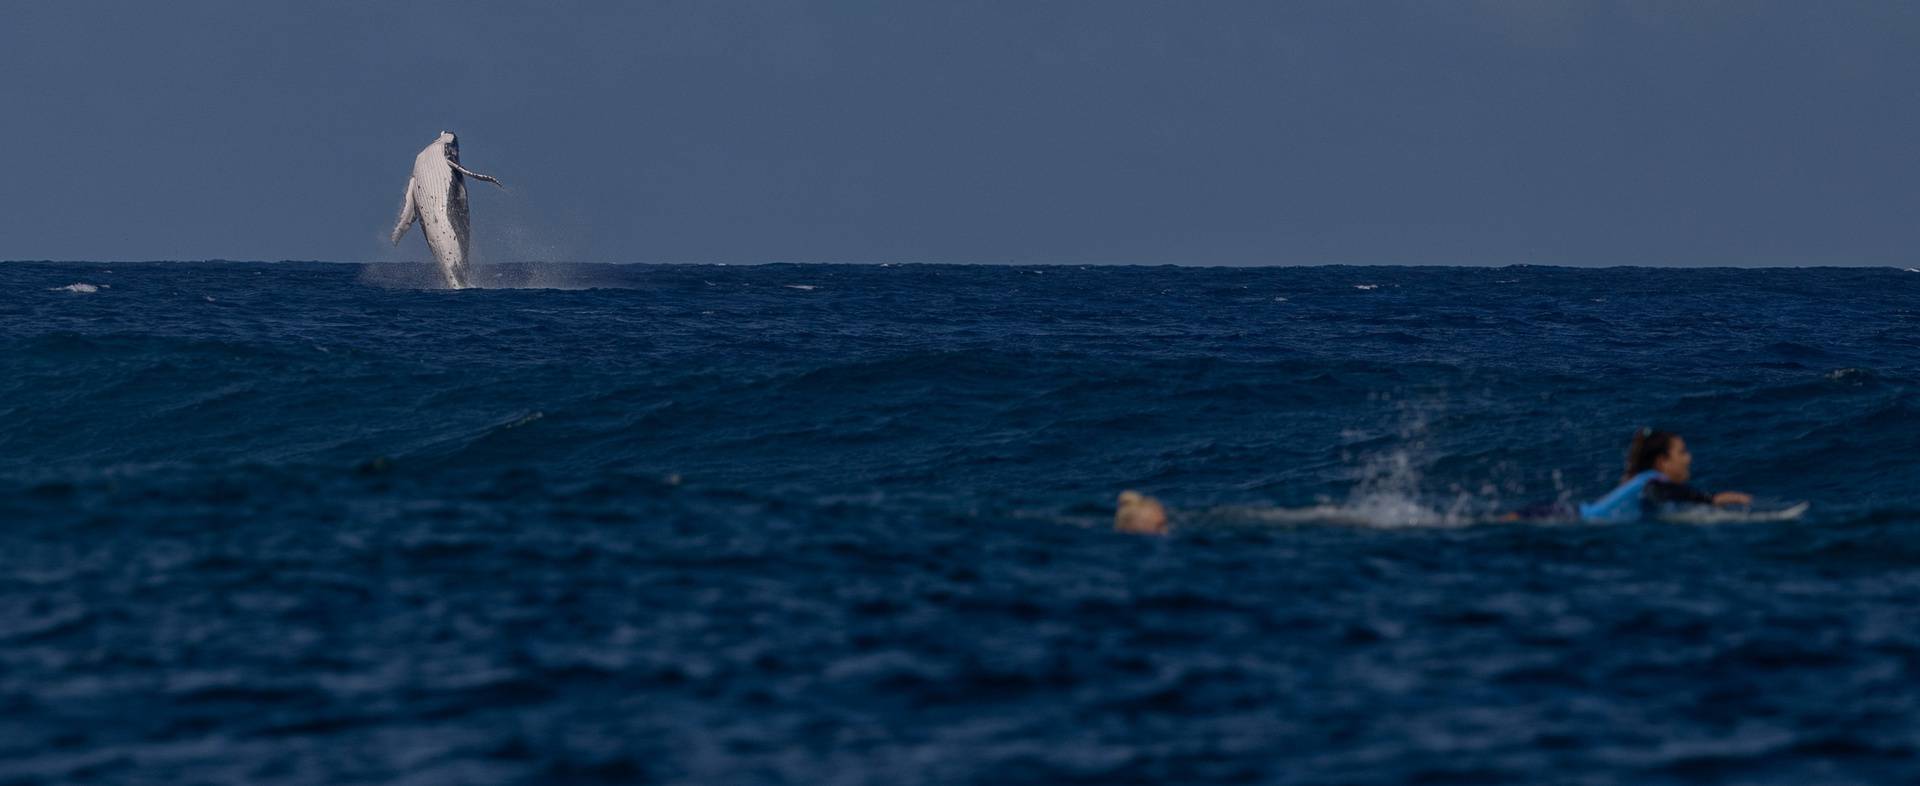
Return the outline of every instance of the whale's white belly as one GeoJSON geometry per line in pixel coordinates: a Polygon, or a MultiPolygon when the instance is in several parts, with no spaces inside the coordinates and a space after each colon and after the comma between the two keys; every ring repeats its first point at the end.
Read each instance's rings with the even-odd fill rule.
{"type": "Polygon", "coordinates": [[[417,156],[413,171],[413,199],[428,243],[449,286],[459,288],[470,287],[468,275],[470,233],[468,199],[463,177],[449,166],[443,146],[437,144],[428,147],[417,156]]]}
{"type": "Polygon", "coordinates": [[[439,138],[416,156],[399,215],[389,239],[397,246],[417,220],[437,262],[445,283],[450,289],[470,288],[470,237],[468,195],[464,179],[469,177],[506,188],[497,178],[465,168],[458,163],[458,140],[452,132],[443,131],[439,138]]]}

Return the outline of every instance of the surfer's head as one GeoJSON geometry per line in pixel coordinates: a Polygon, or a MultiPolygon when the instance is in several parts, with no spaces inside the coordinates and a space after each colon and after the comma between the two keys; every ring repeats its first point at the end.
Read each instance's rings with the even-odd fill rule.
{"type": "Polygon", "coordinates": [[[1691,455],[1683,439],[1675,433],[1644,428],[1636,432],[1627,453],[1625,478],[1630,478],[1648,470],[1660,471],[1671,482],[1684,483],[1690,479],[1691,455]]]}
{"type": "Polygon", "coordinates": [[[1164,507],[1158,500],[1128,489],[1119,495],[1115,519],[1115,530],[1123,533],[1161,535],[1168,532],[1168,517],[1164,507]]]}

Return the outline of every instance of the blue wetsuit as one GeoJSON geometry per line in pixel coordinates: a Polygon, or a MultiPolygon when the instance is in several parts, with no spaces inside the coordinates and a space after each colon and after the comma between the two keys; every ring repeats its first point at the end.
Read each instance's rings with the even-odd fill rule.
{"type": "Polygon", "coordinates": [[[1522,519],[1577,519],[1590,522],[1625,523],[1640,520],[1645,514],[1656,511],[1663,506],[1678,503],[1711,504],[1712,495],[1685,484],[1673,482],[1656,470],[1647,470],[1628,479],[1606,495],[1594,502],[1575,505],[1556,503],[1531,506],[1516,513],[1522,519]]]}
{"type": "Polygon", "coordinates": [[[1639,520],[1642,512],[1643,494],[1651,484],[1657,481],[1665,482],[1665,475],[1655,470],[1646,470],[1628,479],[1610,493],[1591,503],[1581,504],[1577,508],[1579,518],[1583,521],[1606,522],[1627,522],[1639,520]]]}

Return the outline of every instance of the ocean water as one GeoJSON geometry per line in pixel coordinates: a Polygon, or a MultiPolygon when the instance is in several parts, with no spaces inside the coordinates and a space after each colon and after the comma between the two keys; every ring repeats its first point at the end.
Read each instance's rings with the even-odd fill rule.
{"type": "Polygon", "coordinates": [[[1183,783],[1897,783],[1920,778],[1920,273],[1896,269],[1186,268],[950,266],[500,266],[480,270],[490,290],[424,291],[420,269],[329,263],[15,263],[0,274],[0,783],[1183,783]],[[1799,520],[1609,525],[1499,523],[1499,513],[1537,501],[1597,497],[1618,477],[1624,443],[1641,424],[1685,434],[1701,486],[1753,492],[1764,509],[1811,502],[1799,520]],[[1171,537],[1111,533],[1114,495],[1132,487],[1174,509],[1171,537]]]}

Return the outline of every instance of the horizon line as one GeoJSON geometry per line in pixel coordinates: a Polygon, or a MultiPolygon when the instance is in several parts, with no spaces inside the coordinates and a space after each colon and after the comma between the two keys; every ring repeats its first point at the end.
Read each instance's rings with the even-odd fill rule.
{"type": "MultiPolygon", "coordinates": [[[[935,266],[958,267],[1118,267],[1216,269],[1302,268],[1356,267],[1365,268],[1463,268],[1488,269],[1533,268],[1583,270],[1645,269],[1692,270],[1893,269],[1920,273],[1920,267],[1908,267],[1900,263],[1783,263],[1674,265],[1641,263],[1585,264],[1520,262],[1496,263],[1322,262],[1302,263],[1249,263],[1111,262],[999,261],[995,262],[812,260],[769,260],[745,262],[669,261],[615,261],[526,260],[511,262],[476,263],[475,267],[545,265],[596,266],[723,267],[756,267],[781,265],[866,267],[935,266]]],[[[431,260],[407,261],[354,261],[311,259],[119,259],[104,260],[0,259],[0,265],[33,264],[101,265],[112,264],[147,265],[166,264],[238,264],[261,265],[298,264],[380,266],[433,265],[431,260]]]]}

